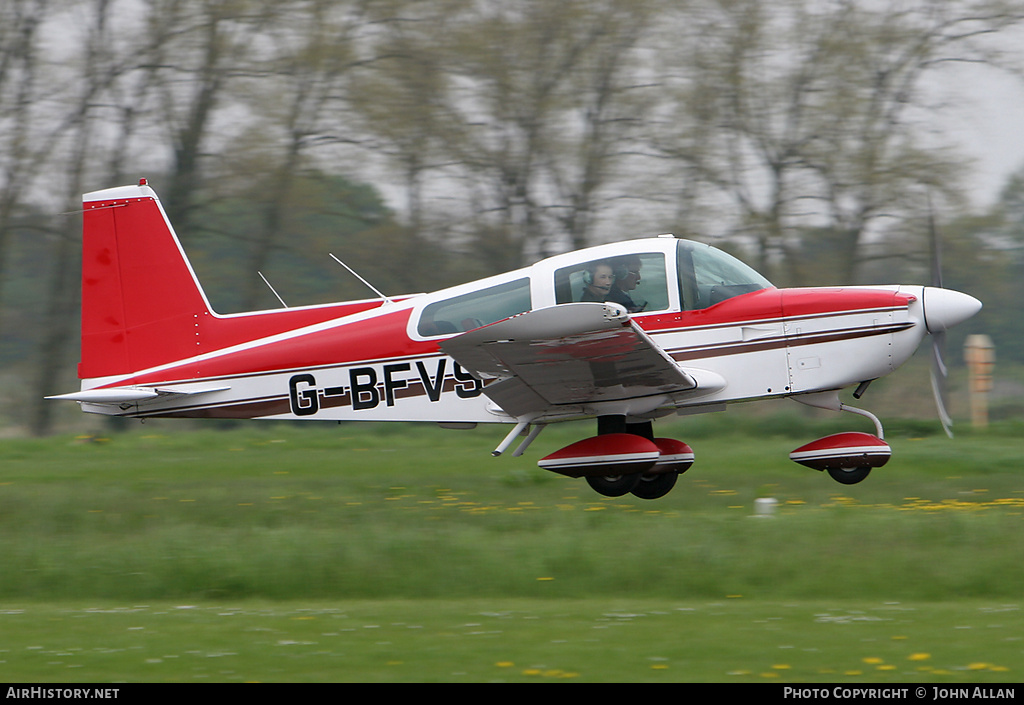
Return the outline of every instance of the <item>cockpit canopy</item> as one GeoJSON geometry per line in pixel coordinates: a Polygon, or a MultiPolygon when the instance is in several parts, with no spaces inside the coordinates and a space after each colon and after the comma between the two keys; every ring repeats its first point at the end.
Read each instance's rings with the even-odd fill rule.
{"type": "Polygon", "coordinates": [[[445,336],[467,331],[543,306],[588,301],[617,302],[633,314],[678,310],[684,311],[704,309],[736,296],[772,287],[770,282],[738,259],[709,245],[669,237],[626,242],[592,248],[551,258],[526,269],[448,290],[442,296],[423,307],[417,319],[416,332],[423,337],[445,336]]]}
{"type": "Polygon", "coordinates": [[[675,244],[674,270],[666,260],[672,258],[671,249],[653,252],[643,252],[643,244],[661,245],[663,240],[637,241],[641,248],[633,252],[583,261],[557,269],[554,276],[556,303],[602,300],[620,303],[632,313],[661,311],[673,308],[677,295],[680,310],[696,310],[706,308],[738,295],[772,287],[771,283],[751,268],[733,256],[711,246],[686,240],[673,240],[675,244]],[[606,293],[592,282],[610,271],[613,283],[606,293]]]}

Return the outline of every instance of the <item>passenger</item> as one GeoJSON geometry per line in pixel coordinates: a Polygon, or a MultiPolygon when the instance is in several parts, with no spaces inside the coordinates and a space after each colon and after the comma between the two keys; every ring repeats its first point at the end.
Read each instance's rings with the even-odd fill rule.
{"type": "Polygon", "coordinates": [[[585,286],[580,301],[587,302],[605,302],[614,282],[614,275],[612,265],[605,261],[589,263],[584,273],[584,282],[585,286]]]}
{"type": "Polygon", "coordinates": [[[605,301],[617,303],[623,306],[629,313],[636,313],[642,311],[647,303],[636,304],[629,293],[636,289],[641,280],[641,259],[637,256],[629,256],[615,260],[613,270],[615,281],[605,301]]]}

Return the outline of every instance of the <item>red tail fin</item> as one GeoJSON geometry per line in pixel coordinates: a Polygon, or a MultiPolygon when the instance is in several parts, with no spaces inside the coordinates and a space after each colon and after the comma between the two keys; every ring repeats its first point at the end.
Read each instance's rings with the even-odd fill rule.
{"type": "Polygon", "coordinates": [[[381,306],[384,301],[377,299],[219,316],[213,312],[154,191],[143,181],[137,186],[118,187],[84,195],[81,358],[78,377],[86,379],[127,374],[381,306]]]}
{"type": "Polygon", "coordinates": [[[136,371],[196,354],[198,320],[211,314],[208,303],[153,190],[143,182],[138,186],[122,187],[86,194],[84,198],[82,293],[82,355],[79,370],[79,378],[93,378],[136,371]]]}

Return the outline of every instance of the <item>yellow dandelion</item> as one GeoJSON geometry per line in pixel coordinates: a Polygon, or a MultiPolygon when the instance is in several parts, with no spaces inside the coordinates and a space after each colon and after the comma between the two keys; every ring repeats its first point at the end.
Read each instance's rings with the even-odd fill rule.
{"type": "Polygon", "coordinates": [[[776,670],[786,670],[791,668],[792,667],[788,664],[776,664],[771,667],[776,670]]]}
{"type": "Polygon", "coordinates": [[[496,667],[503,668],[509,668],[515,666],[514,662],[508,661],[500,661],[495,664],[496,667]]]}
{"type": "Polygon", "coordinates": [[[552,577],[539,577],[538,576],[537,581],[552,581],[555,579],[552,577]]]}
{"type": "Polygon", "coordinates": [[[976,662],[968,664],[967,669],[976,671],[979,670],[984,670],[989,668],[990,664],[983,662],[976,662]]]}
{"type": "Polygon", "coordinates": [[[867,664],[880,664],[884,662],[884,660],[878,657],[866,657],[861,660],[867,664]]]}
{"type": "Polygon", "coordinates": [[[760,676],[764,678],[778,678],[780,674],[773,672],[764,672],[766,673],[761,673],[760,676]]]}
{"type": "Polygon", "coordinates": [[[896,670],[896,666],[889,664],[878,665],[877,670],[884,671],[896,670]]]}
{"type": "Polygon", "coordinates": [[[920,652],[918,653],[914,653],[909,656],[907,660],[916,661],[923,661],[927,660],[931,658],[931,654],[927,653],[920,652]]]}
{"type": "Polygon", "coordinates": [[[660,664],[653,664],[651,665],[651,669],[658,670],[664,670],[668,669],[668,665],[658,663],[660,664]]]}

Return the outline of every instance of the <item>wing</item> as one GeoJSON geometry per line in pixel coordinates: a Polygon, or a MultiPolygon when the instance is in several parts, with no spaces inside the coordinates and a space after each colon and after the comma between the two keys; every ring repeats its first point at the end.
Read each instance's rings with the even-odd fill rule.
{"type": "Polygon", "coordinates": [[[509,414],[516,417],[545,413],[559,406],[623,400],[640,397],[678,393],[696,389],[697,381],[678,365],[631,320],[623,307],[609,303],[572,303],[538,309],[461,334],[442,343],[440,347],[463,367],[486,381],[484,393],[509,414]]]}

